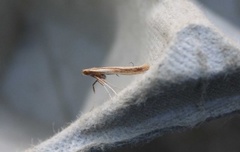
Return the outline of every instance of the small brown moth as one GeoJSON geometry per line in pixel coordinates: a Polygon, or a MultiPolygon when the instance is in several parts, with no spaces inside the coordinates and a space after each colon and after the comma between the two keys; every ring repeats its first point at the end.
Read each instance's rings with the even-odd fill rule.
{"type": "Polygon", "coordinates": [[[109,88],[116,94],[116,92],[110,87],[105,79],[106,79],[106,75],[132,75],[139,74],[143,73],[148,70],[150,66],[148,64],[144,64],[140,66],[122,67],[118,66],[110,67],[95,67],[87,69],[85,69],[81,72],[85,75],[87,75],[91,76],[97,80],[92,84],[93,90],[94,93],[95,91],[94,85],[98,82],[103,86],[105,86],[105,85],[109,88]]]}

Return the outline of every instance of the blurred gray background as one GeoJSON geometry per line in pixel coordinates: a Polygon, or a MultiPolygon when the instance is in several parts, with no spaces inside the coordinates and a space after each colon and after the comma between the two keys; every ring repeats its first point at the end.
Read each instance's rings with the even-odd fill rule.
{"type": "MultiPolygon", "coordinates": [[[[116,30],[120,24],[127,22],[134,23],[130,26],[126,26],[130,30],[138,26],[137,21],[128,21],[129,17],[136,15],[127,13],[131,7],[137,7],[115,1],[105,0],[82,0],[78,1],[72,0],[62,0],[58,1],[48,0],[39,1],[35,0],[30,1],[26,0],[22,1],[12,0],[0,0],[0,14],[1,18],[0,31],[0,126],[0,151],[19,151],[36,144],[50,137],[76,119],[79,115],[102,103],[88,103],[94,99],[91,86],[94,80],[81,74],[81,70],[89,67],[123,63],[127,65],[131,62],[138,63],[138,60],[133,58],[136,51],[129,52],[130,55],[126,57],[114,56],[111,53],[116,41],[121,38],[124,39],[125,36],[120,34],[121,30],[116,30]],[[119,14],[120,9],[126,10],[126,14],[119,14]]],[[[186,132],[162,137],[138,149],[130,148],[122,149],[119,151],[153,151],[160,150],[172,152],[187,151],[235,152],[240,151],[240,118],[238,113],[236,115],[201,125],[200,127],[186,132]]],[[[216,25],[223,32],[240,44],[240,0],[200,0],[196,2],[212,23],[216,25]]],[[[102,94],[103,101],[110,97],[98,85],[96,88],[97,94],[102,94]]],[[[123,45],[129,45],[129,50],[137,50],[137,48],[131,48],[131,43],[126,41],[123,45]]],[[[116,86],[123,89],[124,83],[116,86]]],[[[129,35],[137,36],[138,33],[130,33],[129,35]]],[[[121,82],[121,77],[117,80],[121,82]]],[[[125,82],[125,86],[130,80],[125,82]]]]}

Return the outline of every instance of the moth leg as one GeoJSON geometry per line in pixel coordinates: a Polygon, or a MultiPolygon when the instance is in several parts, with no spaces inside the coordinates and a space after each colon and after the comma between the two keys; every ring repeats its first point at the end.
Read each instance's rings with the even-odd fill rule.
{"type": "Polygon", "coordinates": [[[103,79],[99,79],[98,82],[104,86],[106,86],[116,95],[117,95],[116,91],[109,85],[107,81],[103,79]]]}
{"type": "Polygon", "coordinates": [[[100,78],[96,76],[92,76],[97,80],[95,81],[94,82],[92,85],[93,92],[95,93],[95,85],[97,82],[104,86],[104,81],[100,78]]]}
{"type": "Polygon", "coordinates": [[[94,88],[95,84],[99,81],[97,79],[92,85],[93,92],[95,93],[95,86],[94,88]]]}
{"type": "Polygon", "coordinates": [[[102,86],[106,87],[105,86],[109,88],[113,93],[117,95],[116,91],[108,84],[106,80],[103,79],[105,78],[101,78],[96,76],[95,77],[93,77],[97,79],[97,83],[98,81],[102,86]]]}

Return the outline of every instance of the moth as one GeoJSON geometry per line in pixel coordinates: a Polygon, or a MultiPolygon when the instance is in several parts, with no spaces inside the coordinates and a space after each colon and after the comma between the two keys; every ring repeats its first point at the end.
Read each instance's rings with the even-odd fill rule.
{"type": "Polygon", "coordinates": [[[106,79],[106,75],[132,75],[141,74],[145,72],[150,68],[149,64],[144,64],[140,66],[132,66],[124,67],[120,66],[104,67],[96,67],[85,69],[81,72],[85,75],[91,76],[92,77],[96,79],[96,80],[92,85],[93,91],[95,94],[95,87],[94,87],[97,82],[101,84],[102,86],[106,86],[110,89],[116,94],[116,93],[113,88],[109,85],[105,79],[106,79]]]}

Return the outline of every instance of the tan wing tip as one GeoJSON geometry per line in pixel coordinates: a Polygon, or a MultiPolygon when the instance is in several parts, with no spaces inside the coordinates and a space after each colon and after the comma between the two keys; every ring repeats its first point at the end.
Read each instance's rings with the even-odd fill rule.
{"type": "Polygon", "coordinates": [[[147,64],[143,64],[142,66],[145,71],[149,70],[150,66],[150,65],[146,63],[147,64]]]}

